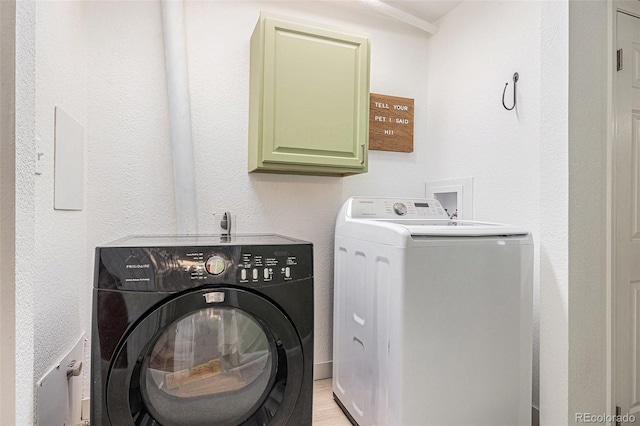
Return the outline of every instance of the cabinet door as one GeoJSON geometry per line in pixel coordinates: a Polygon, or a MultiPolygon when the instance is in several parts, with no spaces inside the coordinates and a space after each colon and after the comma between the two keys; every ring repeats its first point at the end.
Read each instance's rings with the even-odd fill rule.
{"type": "Polygon", "coordinates": [[[365,163],[368,135],[369,47],[367,38],[265,17],[264,36],[264,53],[262,145],[262,162],[335,167],[350,169],[354,172],[367,168],[365,163]]]}

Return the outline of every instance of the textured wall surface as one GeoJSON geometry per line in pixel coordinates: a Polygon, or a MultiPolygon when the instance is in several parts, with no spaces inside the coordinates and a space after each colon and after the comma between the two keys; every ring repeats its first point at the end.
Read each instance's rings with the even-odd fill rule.
{"type": "Polygon", "coordinates": [[[439,32],[430,39],[428,49],[428,80],[427,148],[430,154],[426,157],[425,176],[430,180],[452,179],[470,176],[474,177],[473,211],[475,220],[509,223],[524,227],[533,233],[535,249],[534,306],[534,405],[538,406],[539,326],[540,203],[541,156],[540,139],[540,4],[536,2],[464,2],[441,20],[439,32]],[[505,102],[510,107],[513,101],[512,75],[518,71],[520,78],[517,84],[517,109],[506,111],[502,105],[501,98],[505,83],[509,82],[505,102]]]}
{"type": "Polygon", "coordinates": [[[15,274],[15,105],[15,1],[1,1],[0,6],[0,266],[0,326],[0,424],[10,424],[14,421],[15,357],[15,290],[14,286],[15,274]]]}
{"type": "Polygon", "coordinates": [[[86,32],[84,2],[36,2],[36,106],[35,125],[36,136],[40,138],[40,148],[44,154],[41,166],[42,174],[35,177],[35,194],[34,252],[37,263],[33,276],[34,294],[33,300],[34,318],[34,377],[37,381],[70,350],[82,333],[90,328],[90,290],[91,282],[87,274],[90,269],[91,254],[87,247],[87,222],[88,210],[78,211],[53,210],[54,142],[54,110],[56,106],[61,107],[86,128],[87,104],[86,32]]]}
{"type": "Polygon", "coordinates": [[[605,413],[608,407],[607,394],[607,170],[607,127],[609,122],[607,115],[607,74],[614,64],[609,61],[608,28],[611,5],[604,1],[591,2],[569,2],[569,125],[569,360],[569,398],[568,415],[570,424],[577,424],[575,413],[605,413]]]}
{"type": "Polygon", "coordinates": [[[541,7],[541,120],[540,124],[541,164],[541,248],[540,373],[540,419],[542,425],[554,425],[567,424],[568,396],[568,285],[569,281],[568,270],[569,237],[568,232],[569,211],[568,136],[569,127],[568,118],[569,107],[568,98],[569,85],[568,72],[569,43],[568,36],[568,2],[542,2],[541,7]]]}
{"type": "Polygon", "coordinates": [[[16,170],[15,180],[16,186],[15,209],[16,215],[15,258],[16,366],[16,425],[32,424],[34,405],[33,401],[34,395],[34,284],[33,280],[36,273],[33,267],[35,260],[35,183],[34,174],[35,100],[36,96],[35,87],[36,64],[35,51],[36,37],[35,33],[36,23],[35,2],[25,1],[16,3],[16,82],[15,106],[16,110],[16,150],[15,154],[16,170]]]}
{"type": "Polygon", "coordinates": [[[90,323],[90,309],[86,228],[86,212],[53,211],[53,186],[54,106],[59,105],[86,126],[86,66],[84,2],[51,3],[26,1],[17,3],[16,14],[16,154],[15,200],[16,222],[15,259],[16,337],[16,424],[25,425],[34,423],[35,403],[35,383],[60,360],[90,323]],[[42,175],[35,176],[35,137],[40,137],[43,152],[42,175]]]}
{"type": "MultiPolygon", "coordinates": [[[[332,357],[333,239],[335,216],[344,199],[352,195],[424,195],[425,160],[427,155],[426,124],[426,33],[392,20],[349,5],[315,2],[188,2],[186,6],[187,45],[200,233],[214,232],[212,213],[228,210],[237,215],[237,232],[275,232],[313,241],[315,250],[316,364],[328,363],[332,357]],[[416,99],[415,150],[413,154],[371,152],[369,174],[344,178],[247,173],[249,74],[249,40],[261,10],[368,33],[372,36],[371,91],[416,99]]],[[[88,237],[88,248],[128,234],[175,232],[175,217],[160,7],[156,2],[87,2],[88,56],[88,237]]]]}

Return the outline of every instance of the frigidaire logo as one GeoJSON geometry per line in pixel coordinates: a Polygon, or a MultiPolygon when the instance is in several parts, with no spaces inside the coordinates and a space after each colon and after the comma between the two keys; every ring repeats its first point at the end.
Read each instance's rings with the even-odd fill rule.
{"type": "Polygon", "coordinates": [[[135,264],[133,265],[126,265],[126,268],[129,269],[135,269],[150,268],[150,264],[135,264]]]}

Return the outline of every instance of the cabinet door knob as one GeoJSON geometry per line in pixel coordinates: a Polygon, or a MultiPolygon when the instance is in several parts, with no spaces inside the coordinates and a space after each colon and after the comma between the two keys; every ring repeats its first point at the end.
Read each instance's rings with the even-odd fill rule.
{"type": "Polygon", "coordinates": [[[365,144],[363,144],[361,145],[362,149],[362,158],[361,165],[364,165],[365,159],[365,144]]]}

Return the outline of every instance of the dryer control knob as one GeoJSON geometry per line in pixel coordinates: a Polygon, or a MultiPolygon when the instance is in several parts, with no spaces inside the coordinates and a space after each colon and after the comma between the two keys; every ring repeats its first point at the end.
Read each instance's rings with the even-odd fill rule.
{"type": "Polygon", "coordinates": [[[208,273],[214,275],[219,275],[224,272],[226,266],[225,261],[222,257],[216,255],[207,259],[205,266],[208,273]]]}
{"type": "Polygon", "coordinates": [[[407,214],[407,206],[403,203],[395,203],[393,206],[393,208],[394,212],[398,215],[403,216],[407,214]]]}

